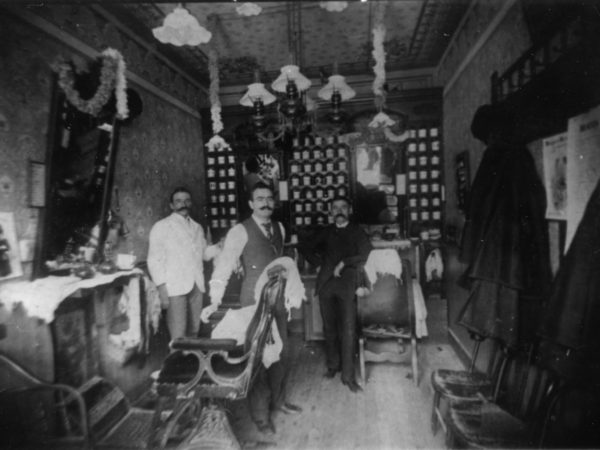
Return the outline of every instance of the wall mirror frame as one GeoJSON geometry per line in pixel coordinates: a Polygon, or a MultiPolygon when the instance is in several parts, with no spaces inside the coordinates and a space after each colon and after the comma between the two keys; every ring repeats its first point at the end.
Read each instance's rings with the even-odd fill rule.
{"type": "MultiPolygon", "coordinates": [[[[370,225],[392,225],[398,223],[402,212],[399,209],[396,176],[401,170],[403,164],[404,146],[403,142],[393,142],[387,139],[382,129],[371,129],[368,125],[378,111],[374,109],[369,109],[358,113],[349,119],[351,132],[348,134],[352,157],[352,180],[354,199],[354,219],[361,224],[370,225]]],[[[399,111],[385,110],[386,114],[397,123],[389,130],[396,135],[402,134],[406,129],[408,122],[408,117],[399,111]]]]}
{"type": "Polygon", "coordinates": [[[94,263],[100,259],[108,229],[108,221],[120,125],[113,108],[107,107],[96,117],[82,113],[69,104],[54,75],[50,110],[46,156],[45,207],[41,209],[37,248],[32,274],[33,278],[54,274],[68,273],[71,261],[80,255],[80,247],[95,248],[95,256],[89,257],[94,263]]]}

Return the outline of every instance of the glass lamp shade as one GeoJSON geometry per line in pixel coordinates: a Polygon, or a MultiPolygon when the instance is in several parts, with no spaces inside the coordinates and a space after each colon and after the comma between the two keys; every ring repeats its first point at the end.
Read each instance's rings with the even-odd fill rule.
{"type": "Polygon", "coordinates": [[[294,65],[287,65],[281,68],[281,73],[277,79],[271,85],[272,89],[278,92],[285,93],[287,84],[289,80],[294,81],[299,91],[303,91],[307,89],[311,86],[311,81],[299,72],[299,67],[294,65]]]}
{"type": "Polygon", "coordinates": [[[153,29],[153,36],[161,42],[179,46],[187,45],[194,46],[209,42],[212,36],[212,33],[200,25],[195,17],[189,13],[186,9],[178,6],[170,13],[166,16],[162,26],[153,29]]]}
{"type": "Polygon", "coordinates": [[[345,81],[344,77],[341,75],[333,75],[328,78],[328,83],[324,87],[320,89],[318,93],[318,97],[324,100],[330,100],[335,90],[341,95],[341,100],[343,101],[348,100],[354,97],[356,93],[345,81]]]}
{"type": "Polygon", "coordinates": [[[276,97],[264,88],[264,83],[253,83],[248,86],[248,90],[240,100],[239,102],[242,106],[253,107],[256,101],[261,100],[264,105],[268,105],[276,101],[276,97]]]}

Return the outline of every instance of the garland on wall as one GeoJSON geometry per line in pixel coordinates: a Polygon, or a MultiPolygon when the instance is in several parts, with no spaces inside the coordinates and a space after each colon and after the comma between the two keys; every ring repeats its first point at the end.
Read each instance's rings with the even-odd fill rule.
{"type": "Polygon", "coordinates": [[[58,72],[58,84],[64,92],[67,99],[75,108],[82,112],[93,116],[97,116],[110,99],[114,89],[116,100],[117,118],[124,120],[129,116],[126,91],[127,83],[125,75],[126,65],[121,53],[114,49],[108,48],[101,53],[100,58],[101,62],[100,83],[94,95],[89,99],[83,99],[75,87],[75,74],[70,64],[66,63],[60,63],[57,68],[58,72]]]}
{"type": "Polygon", "coordinates": [[[385,137],[392,142],[402,142],[407,139],[409,135],[408,130],[398,136],[389,129],[397,123],[382,111],[385,105],[386,95],[385,84],[386,80],[385,65],[386,55],[384,45],[386,29],[383,23],[385,8],[385,2],[382,2],[376,12],[375,24],[373,30],[373,49],[372,54],[375,62],[373,69],[375,76],[372,87],[375,98],[375,102],[378,112],[371,121],[368,126],[372,128],[382,129],[385,137]]]}
{"type": "Polygon", "coordinates": [[[223,129],[223,124],[221,116],[221,105],[219,97],[219,78],[218,57],[216,51],[210,48],[208,58],[210,82],[209,91],[209,97],[211,105],[211,118],[213,135],[206,145],[210,152],[217,151],[222,151],[228,149],[229,145],[219,134],[223,129]]]}

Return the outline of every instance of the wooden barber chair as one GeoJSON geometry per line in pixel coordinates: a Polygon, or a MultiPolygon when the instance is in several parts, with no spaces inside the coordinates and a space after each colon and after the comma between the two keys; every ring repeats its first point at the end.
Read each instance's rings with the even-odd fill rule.
{"type": "Polygon", "coordinates": [[[363,387],[366,380],[366,362],[391,362],[402,363],[407,362],[407,356],[410,355],[410,362],[412,369],[412,377],[414,384],[418,386],[418,355],[416,329],[415,308],[412,284],[413,280],[410,262],[402,259],[402,271],[400,279],[391,274],[380,274],[368,295],[357,297],[358,328],[360,371],[361,383],[363,387]],[[410,352],[405,353],[405,344],[409,344],[410,352]]]}

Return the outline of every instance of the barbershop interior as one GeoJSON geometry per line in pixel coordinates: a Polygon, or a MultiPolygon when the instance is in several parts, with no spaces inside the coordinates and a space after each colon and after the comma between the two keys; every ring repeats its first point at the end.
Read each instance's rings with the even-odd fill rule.
{"type": "Polygon", "coordinates": [[[154,2],[139,0],[0,1],[0,447],[8,449],[269,449],[600,448],[600,4],[594,0],[421,0],[154,2]]]}

